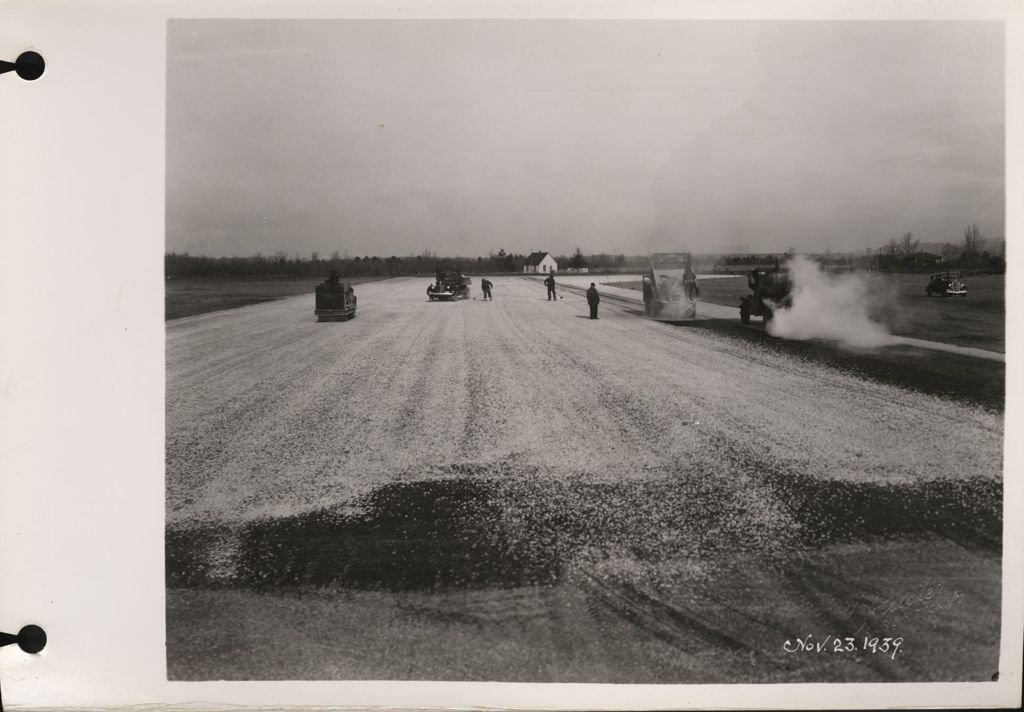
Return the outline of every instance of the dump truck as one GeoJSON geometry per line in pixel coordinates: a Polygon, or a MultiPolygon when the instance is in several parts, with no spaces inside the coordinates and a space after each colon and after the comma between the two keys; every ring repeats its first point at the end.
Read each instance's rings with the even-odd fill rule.
{"type": "Polygon", "coordinates": [[[314,313],[318,321],[341,321],[355,318],[357,300],[352,286],[342,283],[338,272],[332,270],[324,282],[315,286],[315,308],[314,313]]]}
{"type": "Polygon", "coordinates": [[[740,316],[742,324],[749,324],[751,316],[762,317],[764,324],[770,322],[776,309],[791,306],[791,284],[788,273],[777,265],[770,268],[755,268],[748,275],[748,285],[752,294],[741,296],[740,305],[740,316]]]}
{"type": "Polygon", "coordinates": [[[657,319],[667,321],[681,321],[696,319],[696,308],[699,291],[696,275],[693,270],[691,258],[688,253],[662,253],[653,255],[648,273],[644,275],[642,288],[646,315],[657,319]]]}
{"type": "Polygon", "coordinates": [[[445,271],[437,270],[435,282],[428,286],[427,295],[430,301],[466,299],[470,298],[470,285],[472,281],[470,277],[458,271],[445,271]]]}

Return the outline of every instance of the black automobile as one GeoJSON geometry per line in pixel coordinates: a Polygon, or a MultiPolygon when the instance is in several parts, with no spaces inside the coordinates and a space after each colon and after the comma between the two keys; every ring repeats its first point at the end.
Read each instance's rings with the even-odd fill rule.
{"type": "Polygon", "coordinates": [[[951,296],[956,296],[967,297],[967,289],[966,285],[962,280],[962,272],[943,271],[931,274],[929,282],[925,289],[926,292],[929,297],[938,296],[942,297],[951,296]]]}

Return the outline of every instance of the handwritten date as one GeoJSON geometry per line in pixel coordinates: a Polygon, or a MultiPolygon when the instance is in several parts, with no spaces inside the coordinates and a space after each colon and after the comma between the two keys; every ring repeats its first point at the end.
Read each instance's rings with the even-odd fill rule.
{"type": "Polygon", "coordinates": [[[901,637],[886,637],[882,638],[866,636],[862,638],[834,636],[830,634],[821,639],[815,639],[813,633],[793,640],[787,639],[783,645],[783,650],[787,653],[828,653],[837,654],[863,652],[874,654],[888,654],[893,661],[905,639],[901,637]]]}

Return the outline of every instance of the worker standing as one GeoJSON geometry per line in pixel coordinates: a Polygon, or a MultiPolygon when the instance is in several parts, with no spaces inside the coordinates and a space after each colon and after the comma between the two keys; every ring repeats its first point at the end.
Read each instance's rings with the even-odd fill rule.
{"type": "Polygon", "coordinates": [[[600,301],[600,297],[597,289],[595,283],[591,283],[590,288],[586,291],[587,301],[589,306],[591,319],[598,319],[598,306],[600,301]]]}
{"type": "Polygon", "coordinates": [[[493,301],[491,290],[493,285],[488,279],[484,278],[481,282],[481,286],[484,300],[489,300],[493,301]]]}
{"type": "Polygon", "coordinates": [[[689,262],[687,262],[685,268],[683,278],[683,283],[685,295],[688,300],[693,301],[699,296],[699,290],[697,286],[697,279],[696,275],[693,271],[689,262]]]}
{"type": "Polygon", "coordinates": [[[547,300],[557,300],[555,285],[554,273],[549,273],[548,277],[543,281],[547,288],[547,300]]]}

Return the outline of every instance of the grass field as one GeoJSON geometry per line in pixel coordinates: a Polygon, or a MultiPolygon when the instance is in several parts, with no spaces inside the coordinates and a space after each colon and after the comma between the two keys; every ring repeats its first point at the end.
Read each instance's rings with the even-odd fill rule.
{"type": "MultiPolygon", "coordinates": [[[[171,279],[165,281],[165,319],[169,320],[269,301],[276,299],[303,294],[310,294],[310,311],[312,311],[314,288],[321,280],[316,278],[298,279],[236,280],[199,278],[171,279]]],[[[377,278],[345,278],[343,282],[356,284],[373,280],[377,278]]]]}
{"type": "MultiPolygon", "coordinates": [[[[924,292],[929,276],[920,274],[872,274],[867,277],[870,285],[869,315],[896,335],[1004,352],[1005,348],[1005,275],[977,275],[966,279],[969,293],[966,298],[930,298],[924,292]]],[[[744,274],[727,278],[705,279],[700,282],[701,300],[721,305],[738,307],[741,296],[749,292],[744,274]]],[[[623,282],[615,285],[640,291],[640,282],[623,282]]]]}

